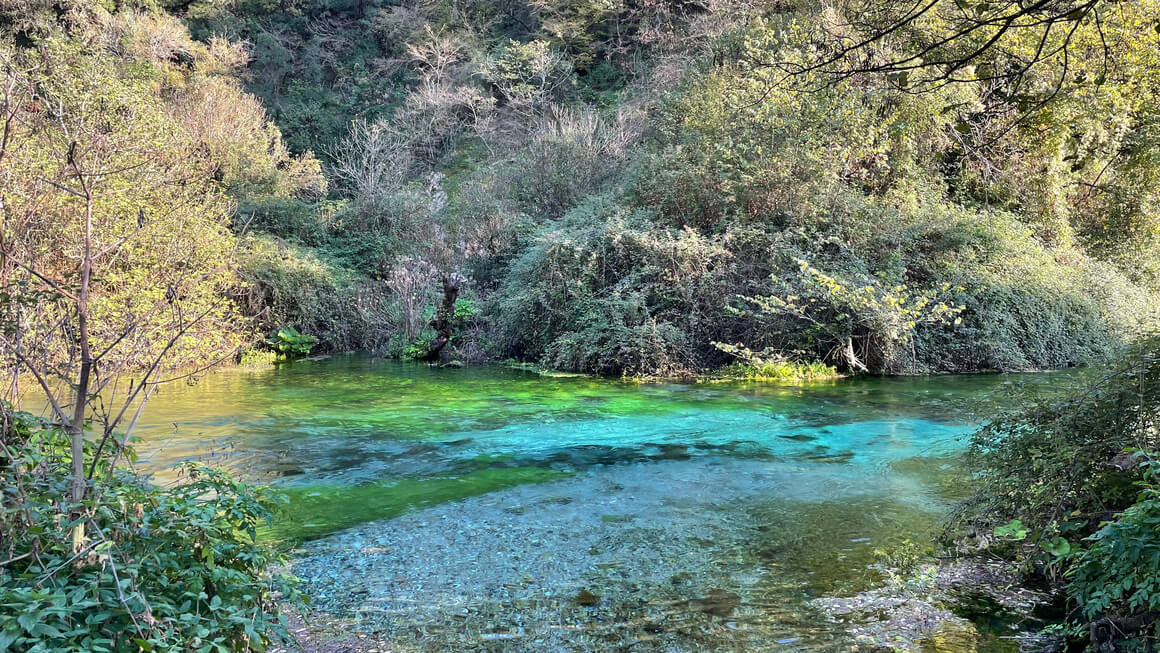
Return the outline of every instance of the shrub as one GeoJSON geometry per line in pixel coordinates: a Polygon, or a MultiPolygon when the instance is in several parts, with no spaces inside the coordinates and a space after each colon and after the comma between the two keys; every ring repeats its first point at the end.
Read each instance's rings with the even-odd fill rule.
{"type": "Polygon", "coordinates": [[[256,527],[269,520],[278,498],[267,491],[231,480],[222,472],[191,463],[183,468],[184,482],[167,490],[150,485],[128,471],[99,465],[83,509],[93,515],[88,524],[91,541],[75,555],[70,540],[70,520],[61,513],[68,505],[68,437],[6,407],[1,483],[0,550],[7,562],[0,569],[0,649],[19,651],[85,650],[234,651],[262,650],[273,641],[289,639],[285,623],[279,615],[279,600],[303,607],[293,578],[268,571],[285,560],[278,553],[256,542],[256,527]]]}
{"type": "Polygon", "coordinates": [[[499,47],[483,68],[483,75],[494,87],[508,108],[526,116],[530,116],[545,110],[561,91],[570,85],[573,73],[571,64],[563,53],[555,49],[547,41],[537,40],[526,43],[510,40],[499,47]]]}
{"type": "Polygon", "coordinates": [[[558,219],[585,197],[599,192],[614,182],[625,166],[630,149],[638,139],[642,126],[632,112],[626,110],[605,118],[593,110],[573,110],[552,105],[550,113],[534,122],[528,142],[515,158],[514,168],[510,173],[519,183],[511,183],[516,200],[525,212],[539,219],[558,219]]]}
{"type": "MultiPolygon", "coordinates": [[[[648,214],[625,208],[613,197],[597,196],[569,213],[561,223],[542,228],[535,243],[514,261],[497,294],[490,298],[485,314],[496,327],[496,343],[502,356],[538,360],[561,369],[609,374],[649,375],[696,371],[702,364],[700,357],[708,351],[709,335],[729,321],[721,301],[729,254],[717,242],[692,232],[650,227],[648,214]]],[[[711,357],[722,358],[712,349],[711,357]]]]}
{"type": "MultiPolygon", "coordinates": [[[[1154,463],[1148,463],[1146,480],[1139,482],[1140,492],[1138,500],[1086,539],[1091,545],[1079,551],[1066,575],[1068,580],[1067,595],[1082,608],[1084,618],[1093,622],[1111,615],[1121,617],[1137,614],[1160,612],[1160,483],[1160,468],[1154,463]]],[[[1143,650],[1145,642],[1141,641],[1134,643],[1143,650]]]]}
{"type": "Polygon", "coordinates": [[[1069,513],[1103,514],[1107,506],[1127,506],[1135,496],[1130,480],[1139,474],[1132,466],[1114,466],[1124,450],[1157,450],[1160,444],[1160,337],[1153,336],[1138,344],[1112,366],[1101,371],[1063,399],[1046,400],[1033,404],[1025,410],[995,420],[972,436],[970,454],[982,473],[983,489],[977,498],[986,513],[998,520],[1017,518],[1034,527],[1067,520],[1069,513]]]}
{"type": "Polygon", "coordinates": [[[737,360],[717,370],[711,379],[754,381],[791,384],[807,383],[837,379],[841,376],[835,368],[818,361],[801,362],[787,359],[784,355],[770,351],[754,352],[743,346],[714,342],[716,348],[737,358],[737,360]]]}
{"type": "Polygon", "coordinates": [[[328,240],[329,219],[333,214],[333,209],[317,203],[288,198],[266,198],[239,202],[234,226],[236,230],[265,233],[305,245],[317,247],[325,244],[328,240]]]}
{"type": "Polygon", "coordinates": [[[580,314],[568,330],[556,336],[543,353],[542,361],[551,368],[604,375],[645,376],[659,375],[668,376],[688,374],[696,368],[685,333],[675,325],[658,321],[641,305],[639,297],[615,297],[583,303],[578,308],[580,314]]]}
{"type": "Polygon", "coordinates": [[[1052,587],[1073,601],[1076,609],[1068,614],[1072,633],[1102,647],[1106,644],[1115,650],[1151,650],[1157,609],[1160,605],[1160,490],[1155,452],[1160,443],[1160,336],[1151,336],[1060,399],[1045,400],[996,420],[973,435],[970,452],[980,482],[976,495],[961,507],[959,516],[985,534],[981,542],[997,554],[1016,557],[1027,569],[1055,582],[1052,587]]]}
{"type": "Polygon", "coordinates": [[[245,240],[247,255],[241,270],[244,281],[243,308],[256,317],[264,330],[288,327],[317,337],[320,348],[326,351],[379,350],[402,324],[384,284],[367,279],[312,251],[266,237],[252,237],[245,240]]]}
{"type": "MultiPolygon", "coordinates": [[[[934,290],[913,292],[904,284],[885,284],[881,279],[864,276],[848,280],[834,278],[799,258],[800,275],[791,280],[774,278],[776,284],[788,289],[788,294],[744,298],[758,308],[758,319],[768,316],[787,318],[792,328],[808,333],[813,351],[826,350],[827,358],[841,361],[847,369],[857,371],[898,372],[909,362],[912,371],[916,356],[905,347],[912,344],[915,329],[920,324],[958,323],[963,309],[941,301],[934,290]]],[[[945,282],[937,291],[944,294],[951,285],[945,282]]]]}
{"type": "Polygon", "coordinates": [[[319,341],[316,337],[301,333],[292,327],[281,327],[265,340],[265,344],[285,359],[292,359],[309,355],[314,346],[319,341]]]}

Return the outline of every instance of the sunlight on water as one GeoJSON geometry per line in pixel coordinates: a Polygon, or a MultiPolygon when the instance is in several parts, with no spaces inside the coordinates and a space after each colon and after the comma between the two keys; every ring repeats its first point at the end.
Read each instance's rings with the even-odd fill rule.
{"type": "Polygon", "coordinates": [[[979,417],[1051,385],[1056,376],[981,376],[854,380],[802,388],[733,384],[644,384],[574,377],[549,377],[499,366],[449,370],[349,356],[259,370],[231,369],[209,375],[197,385],[165,387],[148,407],[138,446],[144,468],[165,480],[175,462],[195,458],[230,468],[242,477],[283,487],[292,502],[265,537],[293,544],[363,523],[504,490],[506,514],[524,515],[514,488],[539,484],[560,495],[527,495],[535,511],[535,502],[560,501],[546,519],[574,501],[576,528],[614,530],[647,525],[649,514],[677,510],[673,519],[719,520],[737,539],[706,542],[731,561],[730,578],[748,588],[737,609],[739,628],[805,632],[804,617],[793,607],[806,597],[864,590],[878,578],[870,568],[875,550],[908,540],[929,541],[950,503],[968,494],[957,456],[979,417]],[[591,496],[593,487],[610,487],[606,496],[591,496]]]}

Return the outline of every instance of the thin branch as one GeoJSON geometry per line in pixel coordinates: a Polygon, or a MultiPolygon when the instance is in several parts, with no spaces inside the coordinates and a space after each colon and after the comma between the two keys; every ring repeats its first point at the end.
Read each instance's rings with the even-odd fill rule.
{"type": "Polygon", "coordinates": [[[32,374],[39,384],[44,392],[53,410],[54,414],[61,424],[67,425],[69,418],[55,398],[48,384],[37,368],[17,349],[11,346],[7,339],[0,335],[0,340],[3,340],[24,367],[32,374]]]}

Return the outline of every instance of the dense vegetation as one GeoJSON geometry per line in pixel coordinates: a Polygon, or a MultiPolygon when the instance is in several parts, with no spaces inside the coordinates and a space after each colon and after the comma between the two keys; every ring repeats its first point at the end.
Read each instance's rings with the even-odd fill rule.
{"type": "MultiPolygon", "coordinates": [[[[0,350],[13,406],[31,389],[48,397],[48,423],[34,426],[5,407],[0,461],[17,482],[5,485],[5,546],[31,546],[35,556],[7,550],[0,580],[36,578],[37,595],[3,595],[3,603],[44,617],[2,622],[4,641],[23,647],[35,636],[115,650],[134,637],[161,648],[195,634],[210,648],[258,647],[278,629],[250,619],[252,602],[267,603],[266,552],[237,538],[264,513],[250,490],[210,474],[178,491],[160,491],[118,474],[140,407],[158,385],[264,348],[285,356],[358,349],[424,360],[518,359],[560,369],[611,375],[677,376],[719,369],[746,378],[802,380],[840,372],[911,373],[1054,368],[1092,363],[1113,354],[1154,325],[1160,266],[1160,9],[1156,1],[1075,3],[933,2],[913,17],[881,3],[694,1],[441,0],[27,1],[0,4],[0,350]],[[125,525],[164,513],[150,537],[201,537],[202,560],[138,557],[146,532],[125,525]],[[78,590],[119,593],[111,625],[90,631],[60,606],[78,590]],[[152,613],[125,596],[108,542],[116,541],[127,578],[148,580],[152,613]],[[212,625],[191,619],[186,602],[209,605],[212,625]],[[164,574],[174,564],[202,570],[171,584],[164,574]],[[234,526],[217,530],[212,515],[235,514],[234,526]]],[[[980,499],[978,520],[1014,541],[1033,536],[1082,612],[1081,624],[1109,618],[1122,625],[1158,609],[1154,573],[1156,500],[1152,338],[1132,349],[1120,368],[1085,396],[994,424],[975,443],[991,492],[980,499]]]]}
{"type": "MultiPolygon", "coordinates": [[[[1084,364],[1107,354],[1149,319],[1156,276],[1156,35],[1148,2],[1077,20],[1066,49],[1023,72],[1017,90],[1004,90],[990,73],[1022,62],[1041,34],[1015,32],[1005,47],[980,56],[968,81],[915,91],[917,82],[865,71],[837,76],[821,69],[784,81],[787,66],[808,64],[829,51],[814,28],[855,29],[811,3],[760,8],[737,3],[705,4],[435,3],[317,2],[221,6],[201,2],[173,9],[200,39],[216,35],[248,44],[249,62],[243,76],[297,152],[316,152],[326,164],[332,189],[326,200],[239,191],[239,224],[246,223],[246,309],[265,331],[285,324],[318,337],[326,350],[367,349],[404,356],[427,340],[445,275],[466,275],[451,359],[518,358],[568,370],[629,375],[685,374],[729,363],[734,357],[713,342],[745,347],[772,360],[818,360],[846,371],[903,372],[1039,369],[1084,364]]],[[[882,44],[884,52],[903,52],[944,25],[934,17],[882,44]]],[[[1063,37],[1045,34],[1046,53],[1063,37]]]]}
{"type": "Polygon", "coordinates": [[[1065,600],[1070,634],[1100,650],[1152,650],[1158,635],[1156,625],[1160,596],[1160,473],[1156,451],[1160,450],[1160,341],[1154,336],[1143,341],[1064,399],[1039,403],[989,424],[973,436],[971,451],[981,484],[975,498],[963,506],[962,516],[976,534],[966,540],[970,546],[1006,557],[1065,600]]]}
{"type": "Polygon", "coordinates": [[[82,503],[91,542],[77,552],[67,538],[54,536],[61,526],[60,498],[68,495],[69,437],[28,414],[13,413],[4,405],[4,451],[0,463],[5,479],[0,517],[0,554],[5,560],[0,579],[0,649],[19,651],[218,651],[262,649],[273,639],[288,638],[285,621],[278,617],[277,600],[301,604],[292,578],[271,572],[269,567],[285,560],[268,548],[255,543],[256,528],[269,520],[276,500],[266,492],[233,481],[216,471],[190,463],[185,469],[186,483],[160,491],[130,472],[101,463],[93,446],[86,451],[86,462],[99,464],[89,497],[82,503]]]}
{"type": "MultiPolygon", "coordinates": [[[[0,42],[3,111],[0,144],[0,334],[6,379],[0,410],[0,650],[256,650],[287,634],[275,600],[296,598],[292,582],[267,569],[280,558],[255,540],[256,526],[270,515],[271,499],[212,470],[190,467],[183,485],[159,489],[126,468],[133,454],[128,444],[144,404],[161,383],[191,375],[232,356],[254,336],[237,297],[243,282],[236,273],[238,242],[230,227],[234,193],[272,197],[319,196],[326,188],[316,159],[290,155],[259,105],[232,76],[244,59],[239,48],[220,40],[195,43],[172,16],[77,7],[59,14],[60,24],[35,23],[0,42]],[[22,401],[45,408],[43,419],[12,409],[22,401]]],[[[8,5],[5,25],[42,18],[27,7],[8,5]]]]}
{"type": "MultiPolygon", "coordinates": [[[[29,42],[66,44],[90,59],[108,52],[143,76],[188,135],[189,161],[209,165],[221,223],[231,220],[240,264],[232,309],[254,318],[250,341],[284,326],[320,339],[319,348],[423,356],[445,281],[454,276],[459,306],[449,359],[518,358],[568,370],[630,375],[689,374],[734,360],[718,343],[764,353],[767,360],[821,361],[844,371],[902,372],[1040,369],[1088,363],[1110,352],[1149,320],[1156,280],[1156,34],[1147,2],[1076,20],[1066,49],[1022,72],[1016,94],[985,73],[1020,63],[1039,34],[1016,32],[1002,48],[980,55],[972,79],[930,88],[877,72],[808,71],[786,81],[786,67],[803,67],[831,50],[812,35],[816,25],[841,33],[841,19],[808,3],[761,9],[744,5],[512,3],[241,3],[231,6],[199,2],[168,8],[184,25],[154,8],[124,6],[110,12],[80,3],[63,11],[9,13],[18,54],[29,42]]],[[[883,52],[903,52],[941,25],[933,18],[880,44],[883,52]]]]}

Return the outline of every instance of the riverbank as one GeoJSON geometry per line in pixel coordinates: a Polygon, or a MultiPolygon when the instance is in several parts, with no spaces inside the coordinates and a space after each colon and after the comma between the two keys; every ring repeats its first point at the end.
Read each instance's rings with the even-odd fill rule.
{"type": "MultiPolygon", "coordinates": [[[[302,546],[293,567],[315,609],[303,646],[309,650],[582,650],[731,651],[753,650],[866,651],[879,649],[883,637],[862,637],[827,597],[869,591],[881,584],[882,574],[872,569],[875,549],[904,537],[921,537],[919,522],[930,523],[943,504],[913,479],[882,475],[866,477],[844,466],[719,459],[709,462],[675,461],[602,467],[550,484],[523,486],[413,512],[392,520],[369,523],[302,546]]],[[[918,650],[951,624],[960,637],[975,637],[978,650],[1005,650],[997,639],[962,628],[962,620],[948,612],[917,627],[909,622],[906,643],[918,650]]]]}

